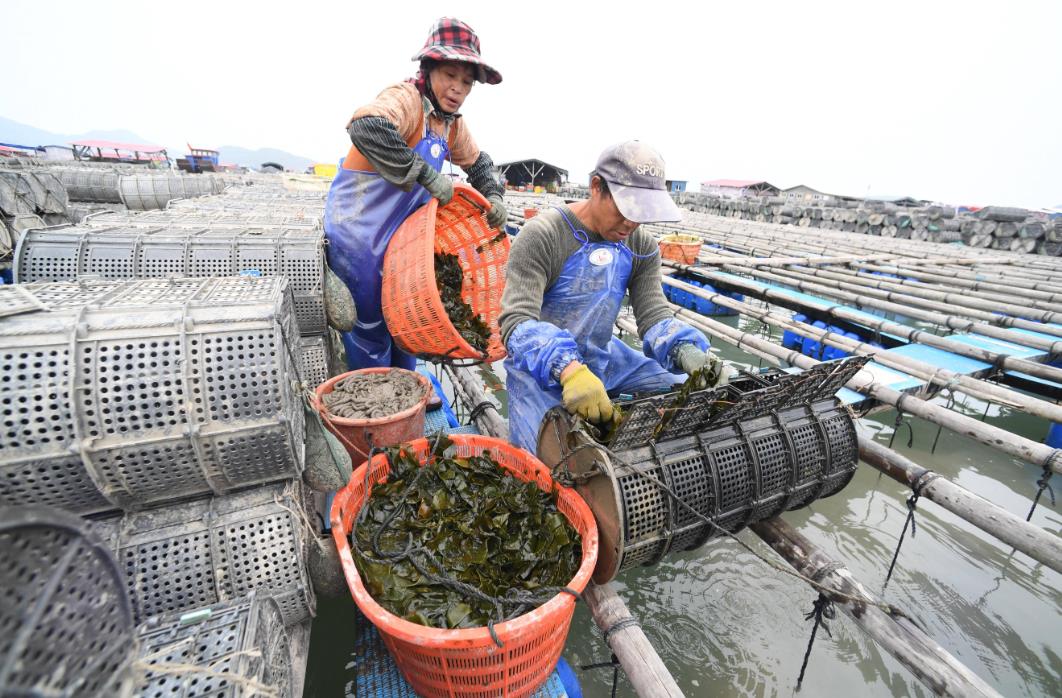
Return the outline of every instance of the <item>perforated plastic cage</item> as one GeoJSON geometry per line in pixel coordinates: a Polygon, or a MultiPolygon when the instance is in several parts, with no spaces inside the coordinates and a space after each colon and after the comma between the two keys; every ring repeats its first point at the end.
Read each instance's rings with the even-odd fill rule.
{"type": "Polygon", "coordinates": [[[670,553],[696,548],[708,541],[838,492],[852,479],[858,460],[857,440],[852,415],[833,395],[866,361],[861,358],[827,364],[796,375],[778,371],[741,375],[724,389],[695,392],[684,406],[674,410],[675,393],[643,399],[625,407],[628,416],[606,452],[568,414],[559,408],[548,413],[540,432],[538,455],[550,467],[565,461],[570,472],[583,477],[576,486],[598,519],[602,542],[594,580],[601,583],[634,566],[654,564],[670,553]]]}
{"type": "Polygon", "coordinates": [[[673,407],[674,394],[657,395],[620,404],[624,416],[609,444],[612,450],[619,451],[644,444],[651,440],[662,441],[696,433],[749,417],[768,413],[775,410],[832,397],[842,387],[869,361],[871,357],[863,356],[821,363],[809,370],[793,374],[773,371],[760,375],[742,374],[728,386],[718,389],[692,392],[685,404],[677,408],[673,407]]]}
{"type": "Polygon", "coordinates": [[[138,677],[136,692],[142,698],[231,698],[253,696],[284,698],[302,694],[294,686],[289,633],[282,624],[279,609],[271,598],[254,595],[231,602],[202,608],[183,614],[169,614],[140,626],[141,663],[149,666],[138,677]]]}
{"type": "Polygon", "coordinates": [[[312,617],[316,603],[305,566],[306,548],[309,532],[302,513],[303,495],[297,482],[255,488],[241,493],[175,504],[94,522],[93,527],[115,554],[122,571],[135,618],[139,622],[156,615],[239,598],[255,590],[275,597],[287,625],[312,617]]]}
{"type": "Polygon", "coordinates": [[[207,175],[177,175],[139,172],[131,174],[124,174],[119,177],[119,193],[121,201],[131,210],[142,210],[163,209],[173,200],[204,196],[219,193],[224,186],[221,181],[207,175]]]}
{"type": "Polygon", "coordinates": [[[323,231],[303,228],[233,229],[114,226],[107,228],[72,226],[66,228],[28,231],[20,240],[15,256],[15,279],[21,283],[72,280],[86,276],[114,279],[166,278],[175,275],[194,277],[228,276],[246,273],[267,277],[286,276],[289,280],[300,332],[304,334],[322,334],[326,325],[323,297],[324,243],[323,231]]]}
{"type": "Polygon", "coordinates": [[[3,384],[0,453],[0,504],[43,503],[85,513],[142,507],[184,497],[231,491],[241,487],[300,476],[303,465],[303,414],[294,367],[298,359],[298,338],[286,278],[228,278],[131,281],[92,281],[0,286],[0,380],[3,384]],[[3,315],[8,307],[29,312],[3,315]],[[29,311],[30,302],[49,309],[29,311]]]}
{"type": "Polygon", "coordinates": [[[733,532],[786,511],[801,508],[815,500],[839,492],[854,476],[858,452],[855,429],[849,412],[831,399],[717,427],[698,435],[658,443],[654,449],[633,449],[619,453],[612,463],[623,509],[624,543],[619,569],[655,563],[670,552],[696,548],[713,538],[725,535],[718,529],[733,532]],[[647,479],[646,475],[668,485],[686,505],[711,520],[719,529],[701,522],[693,513],[647,479]]]}
{"type": "Polygon", "coordinates": [[[202,228],[208,227],[216,229],[233,228],[298,228],[321,229],[323,220],[323,210],[311,215],[296,211],[278,210],[257,206],[252,208],[179,209],[145,212],[115,211],[94,215],[82,221],[83,225],[94,227],[132,226],[137,227],[202,228]]]}
{"type": "Polygon", "coordinates": [[[300,355],[299,359],[300,375],[303,384],[308,388],[312,389],[317,387],[331,376],[331,369],[329,361],[329,352],[326,344],[327,340],[325,335],[306,337],[300,338],[300,355]]]}
{"type": "Polygon", "coordinates": [[[120,203],[119,179],[120,175],[117,171],[109,170],[94,170],[82,168],[56,168],[55,173],[66,189],[70,200],[74,201],[100,203],[120,203]]]}
{"type": "Polygon", "coordinates": [[[128,598],[113,557],[80,519],[47,506],[0,507],[0,658],[0,696],[129,696],[131,687],[131,662],[135,655],[134,625],[128,598]]]}

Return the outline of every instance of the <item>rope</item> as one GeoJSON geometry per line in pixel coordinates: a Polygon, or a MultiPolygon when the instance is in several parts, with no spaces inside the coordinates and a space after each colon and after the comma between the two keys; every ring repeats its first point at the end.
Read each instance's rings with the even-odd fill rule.
{"type": "Polygon", "coordinates": [[[1055,448],[1042,465],[1043,471],[1039,480],[1037,480],[1038,489],[1032,505],[1026,519],[1027,522],[1030,521],[1043,493],[1045,490],[1049,493],[1052,508],[1056,506],[1056,501],[1054,492],[1049,483],[1053,473],[1053,469],[1057,461],[1062,460],[1062,450],[1055,448]]]}
{"type": "Polygon", "coordinates": [[[916,480],[912,486],[912,494],[907,498],[906,503],[908,514],[883,585],[883,591],[890,580],[907,531],[910,525],[912,540],[915,536],[916,530],[915,511],[923,488],[939,476],[930,470],[925,470],[916,480]]]}
{"type": "Polygon", "coordinates": [[[498,409],[493,403],[488,400],[483,400],[475,405],[471,410],[468,416],[470,422],[474,422],[485,413],[487,409],[498,409]]]}
{"type": "Polygon", "coordinates": [[[897,414],[894,423],[894,430],[889,441],[888,448],[892,449],[893,443],[897,434],[898,434],[901,426],[907,426],[908,430],[908,436],[907,449],[913,448],[913,428],[909,420],[904,420],[904,413],[900,407],[902,403],[902,397],[897,402],[897,414]]]}
{"type": "Polygon", "coordinates": [[[580,666],[580,670],[586,670],[612,667],[613,669],[611,696],[613,698],[617,695],[619,672],[621,668],[621,664],[616,655],[612,653],[609,661],[589,664],[580,666]]]}
{"type": "Polygon", "coordinates": [[[811,653],[818,629],[821,626],[828,636],[832,639],[832,635],[829,626],[824,618],[831,620],[835,618],[836,612],[832,601],[821,592],[813,603],[813,609],[804,616],[805,621],[814,620],[808,644],[804,655],[797,682],[796,691],[800,690],[810,658],[811,653]]]}
{"type": "MultiPolygon", "coordinates": [[[[263,654],[258,650],[244,650],[225,655],[205,666],[183,663],[170,663],[166,662],[148,663],[152,658],[162,656],[172,651],[172,646],[168,646],[162,650],[146,657],[139,659],[133,663],[133,668],[137,671],[147,674],[151,673],[175,676],[192,675],[203,675],[218,678],[247,689],[256,695],[260,695],[264,698],[280,698],[280,692],[277,687],[267,685],[248,677],[236,673],[217,671],[211,668],[221,662],[231,660],[241,656],[247,656],[253,659],[261,659],[263,654]]],[[[188,638],[184,643],[191,642],[192,638],[188,638]]]]}

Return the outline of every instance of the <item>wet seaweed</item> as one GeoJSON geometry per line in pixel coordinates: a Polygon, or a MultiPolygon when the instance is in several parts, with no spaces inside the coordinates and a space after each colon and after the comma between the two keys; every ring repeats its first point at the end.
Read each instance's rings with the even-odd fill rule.
{"type": "Polygon", "coordinates": [[[469,304],[464,302],[461,295],[464,279],[464,273],[457,256],[449,253],[434,253],[435,278],[444,308],[454,327],[466,342],[478,352],[486,353],[491,335],[490,327],[473,310],[469,304]]]}
{"type": "Polygon", "coordinates": [[[524,482],[508,473],[487,453],[466,458],[444,457],[439,448],[430,462],[421,468],[413,453],[398,446],[387,449],[392,471],[386,484],[376,484],[352,537],[356,565],[370,595],[393,614],[419,624],[441,628],[479,627],[523,614],[546,600],[571,581],[581,561],[581,537],[556,506],[556,492],[544,492],[533,482],[524,482]]]}

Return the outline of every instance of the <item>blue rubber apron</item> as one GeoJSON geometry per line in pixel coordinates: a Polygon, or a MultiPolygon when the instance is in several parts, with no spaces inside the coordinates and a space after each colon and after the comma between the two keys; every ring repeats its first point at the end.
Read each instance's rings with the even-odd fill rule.
{"type": "MultiPolygon", "coordinates": [[[[613,335],[613,327],[620,310],[633,266],[633,253],[625,244],[610,242],[590,242],[586,231],[577,230],[565,214],[560,211],[581,247],[567,259],[557,280],[544,294],[540,320],[570,332],[577,344],[582,363],[601,379],[610,394],[645,392],[663,389],[684,381],[685,377],[670,373],[654,360],[637,351],[613,335]]],[[[533,453],[536,451],[539,426],[546,411],[561,402],[561,388],[543,390],[534,376],[516,366],[511,358],[506,358],[505,365],[509,405],[510,442],[533,453]]]]}
{"type": "MultiPolygon", "coordinates": [[[[357,309],[357,321],[352,331],[341,333],[350,369],[393,366],[413,370],[417,359],[394,345],[383,317],[381,307],[382,265],[385,252],[393,234],[406,218],[429,200],[430,194],[419,183],[406,193],[373,171],[350,170],[340,166],[329,192],[325,209],[325,230],[328,263],[352,293],[357,309]]],[[[446,139],[431,132],[429,114],[424,115],[424,137],[412,149],[438,172],[450,153],[446,139]]]]}

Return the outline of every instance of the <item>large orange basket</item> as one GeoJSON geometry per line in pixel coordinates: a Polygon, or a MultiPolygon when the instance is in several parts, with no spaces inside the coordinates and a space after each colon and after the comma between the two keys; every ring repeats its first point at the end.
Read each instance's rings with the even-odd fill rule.
{"type": "Polygon", "coordinates": [[[393,235],[384,256],[381,301],[383,315],[389,331],[400,348],[409,353],[426,358],[465,359],[493,362],[505,357],[498,324],[510,245],[506,233],[489,227],[482,213],[491,206],[480,193],[471,187],[459,183],[454,185],[454,198],[443,208],[434,198],[408,217],[393,235]],[[446,313],[437,288],[434,270],[434,252],[455,254],[464,272],[462,298],[489,327],[491,334],[486,353],[478,352],[457,332],[446,313]]]}
{"type": "MultiPolygon", "coordinates": [[[[574,612],[575,597],[561,592],[537,609],[493,627],[503,647],[498,647],[486,627],[466,629],[439,629],[419,625],[393,615],[374,601],[363,585],[352,556],[349,537],[355,518],[365,500],[365,468],[370,468],[370,485],[386,481],[390,466],[382,453],[355,470],[349,484],[337,493],[330,511],[332,534],[339,551],[344,574],[358,608],[375,624],[405,678],[419,696],[484,698],[529,696],[548,679],[560,656],[574,612]]],[[[496,438],[468,435],[451,435],[456,457],[466,457],[489,451],[495,460],[515,476],[526,481],[535,481],[544,492],[554,486],[549,469],[531,454],[496,438]]],[[[591,510],[572,489],[559,487],[558,508],[582,537],[582,561],[568,588],[582,593],[596,565],[598,550],[598,530],[591,510]]],[[[422,438],[407,444],[423,463],[430,454],[430,442],[422,438]]]]}
{"type": "Polygon", "coordinates": [[[688,265],[696,263],[703,241],[699,238],[689,235],[676,235],[664,236],[659,242],[659,246],[662,258],[679,263],[688,265]]]}

